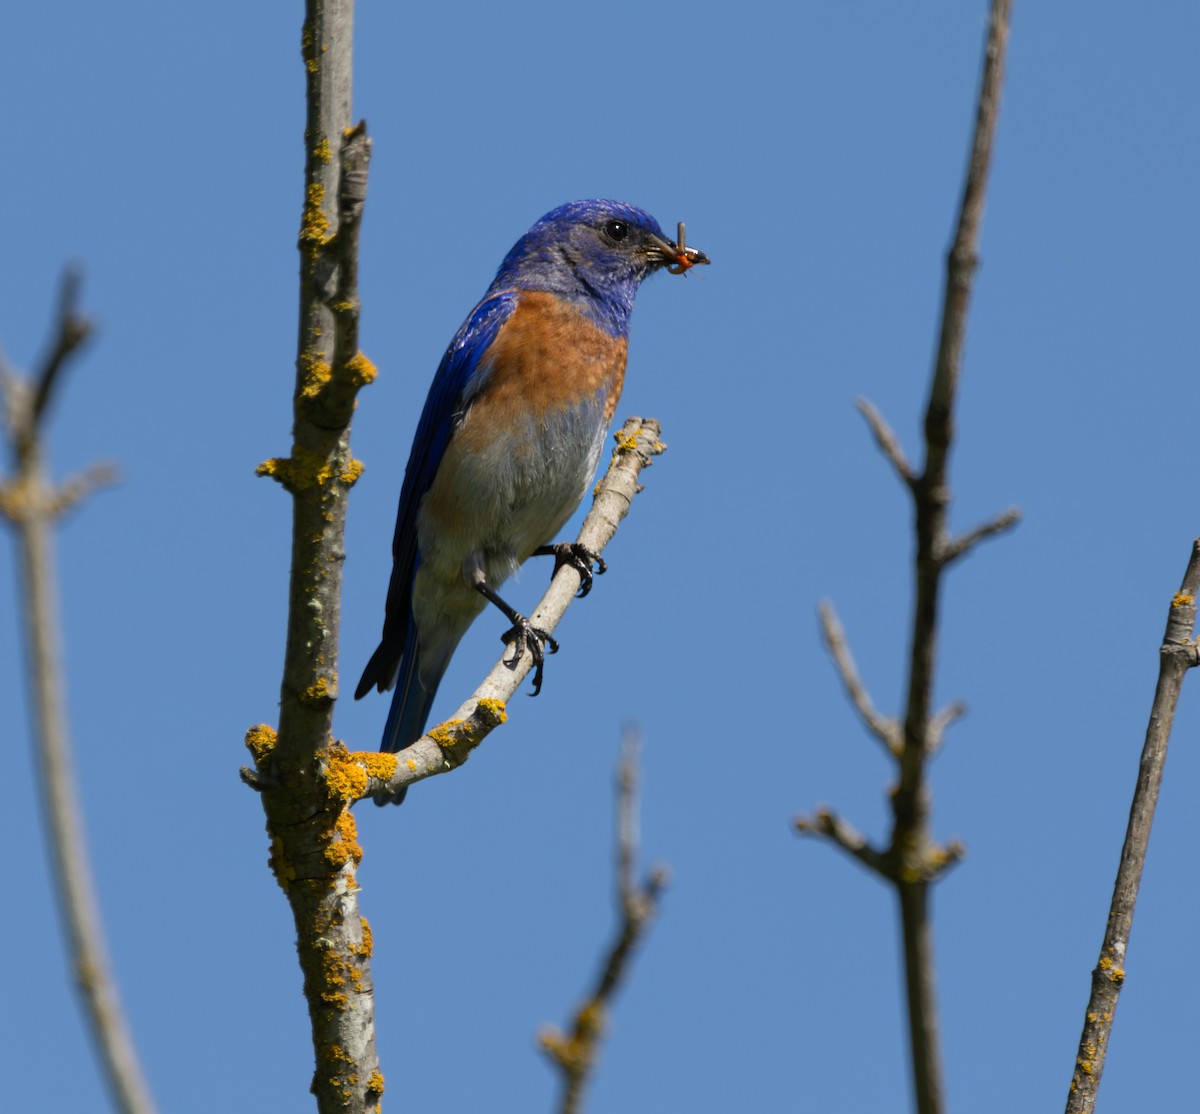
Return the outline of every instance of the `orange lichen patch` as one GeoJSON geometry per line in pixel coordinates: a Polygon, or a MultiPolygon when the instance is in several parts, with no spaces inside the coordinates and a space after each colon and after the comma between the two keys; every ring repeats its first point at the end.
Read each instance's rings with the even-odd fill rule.
{"type": "Polygon", "coordinates": [[[1195,603],[1195,597],[1179,590],[1175,595],[1172,602],[1172,607],[1180,607],[1189,605],[1195,603]]]}
{"type": "Polygon", "coordinates": [[[332,156],[330,143],[327,137],[323,137],[313,151],[313,156],[319,161],[327,165],[331,162],[332,156]]]}
{"type": "Polygon", "coordinates": [[[367,1091],[368,1095],[381,1096],[385,1093],[385,1082],[382,1073],[376,1068],[369,1076],[367,1084],[367,1091]]]}
{"type": "Polygon", "coordinates": [[[276,747],[278,739],[276,731],[267,724],[258,724],[248,729],[245,735],[245,745],[252,755],[257,765],[261,765],[276,747]]]}

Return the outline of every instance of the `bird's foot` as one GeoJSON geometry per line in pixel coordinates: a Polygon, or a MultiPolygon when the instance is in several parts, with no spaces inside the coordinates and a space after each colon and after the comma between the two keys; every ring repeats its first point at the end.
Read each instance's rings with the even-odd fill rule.
{"type": "Polygon", "coordinates": [[[584,598],[590,593],[593,581],[593,565],[596,576],[604,574],[607,568],[605,561],[596,553],[578,542],[562,542],[539,547],[534,551],[533,556],[548,555],[555,557],[555,575],[563,565],[569,565],[580,574],[580,586],[576,594],[576,598],[584,598]]]}
{"type": "Polygon", "coordinates": [[[533,691],[530,695],[535,696],[539,694],[543,679],[545,655],[558,653],[559,645],[549,632],[542,628],[533,626],[530,621],[519,614],[515,614],[513,627],[501,636],[503,643],[513,645],[513,656],[504,663],[511,668],[515,667],[527,649],[530,653],[533,661],[533,691]]]}

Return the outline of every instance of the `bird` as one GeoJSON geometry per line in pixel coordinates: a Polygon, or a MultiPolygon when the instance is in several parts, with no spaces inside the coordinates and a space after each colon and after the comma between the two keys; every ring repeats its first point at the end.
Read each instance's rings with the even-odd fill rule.
{"type": "MultiPolygon", "coordinates": [[[[533,695],[541,689],[544,655],[558,650],[557,642],[504,601],[497,590],[531,555],[545,554],[578,567],[584,596],[604,562],[575,543],[550,543],[589,491],[624,381],[631,310],[641,281],[663,268],[678,273],[711,260],[698,250],[670,240],[652,215],[624,201],[589,199],[565,203],[540,218],[509,250],[482,300],[470,311],[441,359],[420,417],[401,488],[381,641],[365,667],[354,698],[394,689],[380,750],[398,752],[422,736],[442,677],[461,638],[489,602],[506,616],[514,666],[528,648],[534,663],[533,695]]],[[[375,797],[376,804],[401,803],[407,786],[375,797]]]]}

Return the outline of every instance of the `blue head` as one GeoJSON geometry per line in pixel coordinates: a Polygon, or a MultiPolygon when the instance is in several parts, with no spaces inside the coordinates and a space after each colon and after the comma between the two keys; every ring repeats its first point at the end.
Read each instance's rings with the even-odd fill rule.
{"type": "MultiPolygon", "coordinates": [[[[613,336],[626,334],[635,295],[641,282],[654,271],[679,261],[680,252],[651,215],[634,206],[617,201],[593,199],[570,202],[547,213],[515,244],[502,263],[489,292],[507,289],[548,291],[576,304],[593,320],[613,336]]],[[[698,252],[696,262],[708,262],[698,252]]]]}

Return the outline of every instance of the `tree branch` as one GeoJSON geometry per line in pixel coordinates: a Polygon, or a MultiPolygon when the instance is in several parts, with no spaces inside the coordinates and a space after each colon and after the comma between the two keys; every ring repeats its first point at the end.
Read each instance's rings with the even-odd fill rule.
{"type": "Polygon", "coordinates": [[[915,474],[894,432],[880,413],[869,400],[860,397],[855,404],[866,420],[879,448],[894,466],[898,476],[905,485],[911,487],[915,480],[915,474]]]}
{"type": "Polygon", "coordinates": [[[617,893],[621,919],[618,933],[607,955],[593,991],[576,1011],[569,1035],[547,1026],[539,1034],[539,1045],[560,1071],[564,1085],[560,1114],[575,1114],[580,1109],[584,1088],[597,1059],[607,1016],[616,992],[626,979],[631,958],[657,913],[659,900],[668,880],[665,867],[653,867],[642,886],[636,883],[636,867],[639,851],[638,795],[640,739],[634,730],[626,730],[618,771],[616,863],[617,893]]]}
{"type": "Polygon", "coordinates": [[[1112,1031],[1116,1006],[1124,980],[1127,949],[1174,717],[1184,677],[1189,670],[1200,663],[1200,646],[1194,638],[1197,611],[1196,600],[1200,587],[1200,537],[1194,541],[1181,586],[1170,604],[1163,642],[1159,652],[1160,669],[1146,733],[1128,824],[1098,962],[1092,973],[1092,984],[1066,1107],[1067,1114],[1090,1114],[1094,1109],[1112,1031]]]}
{"type": "Polygon", "coordinates": [[[43,457],[42,429],[51,393],[69,362],[90,334],[90,326],[78,311],[80,274],[70,270],[64,276],[57,321],[47,357],[28,383],[7,372],[3,380],[13,472],[0,486],[0,516],[15,528],[20,555],[21,599],[38,774],[60,908],[66,924],[72,964],[94,1042],[115,1104],[126,1114],[151,1114],[155,1109],[112,976],[88,855],[65,711],[58,600],[52,522],[85,493],[87,484],[76,480],[56,489],[46,478],[43,457]]]}
{"type": "Polygon", "coordinates": [[[876,709],[860,678],[853,658],[845,639],[845,635],[832,604],[823,601],[819,606],[819,613],[822,635],[847,693],[867,728],[880,741],[891,756],[898,757],[902,746],[902,738],[900,726],[897,720],[881,715],[876,709]]]}
{"type": "MultiPolygon", "coordinates": [[[[954,434],[953,415],[990,161],[999,110],[1011,5],[1009,0],[992,0],[972,143],[954,240],[947,256],[941,326],[924,421],[925,460],[920,474],[913,471],[889,426],[869,403],[859,402],[876,441],[912,494],[915,513],[915,600],[911,630],[905,710],[898,747],[889,749],[897,758],[900,778],[891,798],[894,821],[888,849],[879,851],[827,810],[797,824],[799,831],[822,834],[894,883],[900,905],[916,1108],[919,1114],[940,1114],[944,1107],[934,981],[932,933],[928,917],[928,885],[963,854],[961,845],[936,846],[930,834],[931,795],[926,778],[926,764],[939,748],[946,727],[960,714],[960,705],[935,714],[933,706],[941,579],[946,567],[984,537],[1008,528],[1016,521],[1016,512],[1008,512],[954,540],[946,529],[949,505],[948,462],[954,434]]],[[[878,715],[859,684],[848,655],[832,651],[853,703],[876,735],[886,739],[890,721],[878,715]]]]}
{"type": "Polygon", "coordinates": [[[301,260],[297,369],[290,457],[265,461],[258,473],[278,479],[292,495],[293,515],[289,609],[278,734],[263,726],[248,733],[271,842],[271,867],[292,908],[316,1062],[312,1088],[322,1114],[366,1114],[377,1109],[384,1089],[375,1042],[373,989],[370,976],[371,932],[359,911],[356,872],[362,856],[349,806],[358,794],[345,777],[344,749],[331,745],[332,714],[338,691],[338,646],[347,495],[362,470],[350,453],[350,423],[358,390],[375,377],[374,367],[358,352],[357,248],[370,148],[363,124],[351,129],[353,0],[307,0],[301,47],[306,76],[305,189],[298,244],[301,260]]]}

